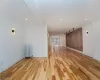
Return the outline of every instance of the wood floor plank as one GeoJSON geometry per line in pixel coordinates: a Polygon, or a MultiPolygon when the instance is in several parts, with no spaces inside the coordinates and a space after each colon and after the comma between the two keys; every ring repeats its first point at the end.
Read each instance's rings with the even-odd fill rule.
{"type": "Polygon", "coordinates": [[[74,51],[68,49],[63,47],[52,47],[51,49],[53,50],[49,50],[49,54],[48,58],[38,58],[24,59],[19,62],[7,70],[1,73],[0,74],[0,80],[100,80],[100,62],[90,57],[74,51]]]}

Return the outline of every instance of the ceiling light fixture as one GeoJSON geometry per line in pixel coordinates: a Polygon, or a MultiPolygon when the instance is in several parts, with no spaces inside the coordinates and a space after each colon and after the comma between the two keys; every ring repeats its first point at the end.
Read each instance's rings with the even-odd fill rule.
{"type": "Polygon", "coordinates": [[[24,19],[27,20],[29,19],[24,19]]]}
{"type": "Polygon", "coordinates": [[[60,20],[62,20],[61,18],[60,20]]]}
{"type": "Polygon", "coordinates": [[[87,20],[87,18],[84,19],[87,20]]]}

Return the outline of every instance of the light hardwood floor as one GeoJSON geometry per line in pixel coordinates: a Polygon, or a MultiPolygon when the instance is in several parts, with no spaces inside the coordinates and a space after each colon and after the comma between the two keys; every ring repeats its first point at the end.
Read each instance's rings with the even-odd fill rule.
{"type": "Polygon", "coordinates": [[[1,74],[2,78],[1,80],[100,80],[100,62],[93,59],[89,57],[73,51],[69,50],[65,48],[59,47],[54,47],[50,50],[49,55],[49,57],[47,58],[38,58],[28,59],[24,59],[19,62],[1,74]]]}

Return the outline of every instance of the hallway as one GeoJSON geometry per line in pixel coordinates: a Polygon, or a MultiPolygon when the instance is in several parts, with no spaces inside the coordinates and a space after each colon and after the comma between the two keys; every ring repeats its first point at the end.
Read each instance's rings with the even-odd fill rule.
{"type": "Polygon", "coordinates": [[[47,58],[38,58],[28,59],[24,59],[19,62],[6,71],[2,73],[3,78],[0,80],[100,80],[100,62],[97,61],[89,57],[84,55],[70,50],[65,48],[66,47],[58,47],[53,46],[50,51],[49,53],[49,57],[47,58]]]}
{"type": "Polygon", "coordinates": [[[0,80],[100,80],[100,0],[0,0],[0,80]]]}

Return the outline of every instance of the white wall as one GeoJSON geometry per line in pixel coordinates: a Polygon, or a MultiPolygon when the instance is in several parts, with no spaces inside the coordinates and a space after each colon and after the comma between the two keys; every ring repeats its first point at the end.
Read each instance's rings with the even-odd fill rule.
{"type": "Polygon", "coordinates": [[[92,23],[89,25],[84,26],[83,29],[83,53],[94,58],[98,60],[100,60],[100,21],[99,21],[92,23]],[[86,35],[86,31],[90,32],[89,33],[88,36],[86,35]]]}
{"type": "Polygon", "coordinates": [[[27,44],[32,46],[33,57],[48,57],[48,41],[47,32],[48,34],[47,30],[47,26],[41,25],[34,25],[31,27],[27,27],[26,32],[26,46],[27,44]]]}
{"type": "Polygon", "coordinates": [[[12,66],[14,64],[23,58],[24,58],[23,50],[24,46],[24,37],[22,32],[25,32],[21,29],[23,29],[21,25],[10,18],[6,15],[0,13],[0,72],[1,72],[12,66]],[[12,35],[12,28],[15,28],[16,30],[16,35],[12,35]]]}
{"type": "Polygon", "coordinates": [[[33,56],[36,57],[47,57],[48,53],[47,36],[47,27],[42,25],[43,26],[36,25],[38,26],[34,26],[35,24],[39,24],[43,22],[37,20],[34,18],[36,18],[30,11],[24,1],[25,0],[1,0],[0,3],[0,72],[1,72],[7,69],[17,62],[24,58],[25,56],[24,52],[25,52],[24,50],[25,46],[25,42],[26,40],[26,44],[32,44],[33,46],[33,56]],[[16,30],[16,35],[13,36],[12,33],[12,28],[15,28],[16,30]],[[30,28],[27,28],[26,30],[26,26],[29,27],[30,25],[34,25],[30,28]],[[27,18],[28,20],[26,21],[25,19],[27,18]]]}

